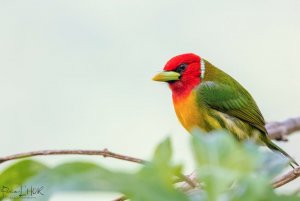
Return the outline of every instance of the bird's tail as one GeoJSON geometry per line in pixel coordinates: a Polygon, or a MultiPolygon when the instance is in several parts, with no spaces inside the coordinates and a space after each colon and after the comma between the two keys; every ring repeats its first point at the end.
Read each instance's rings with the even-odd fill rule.
{"type": "Polygon", "coordinates": [[[288,158],[289,158],[290,162],[290,165],[294,168],[293,164],[297,166],[299,166],[299,165],[295,160],[295,159],[291,157],[288,153],[274,143],[269,139],[267,138],[265,141],[266,144],[271,150],[280,152],[282,154],[288,158]]]}

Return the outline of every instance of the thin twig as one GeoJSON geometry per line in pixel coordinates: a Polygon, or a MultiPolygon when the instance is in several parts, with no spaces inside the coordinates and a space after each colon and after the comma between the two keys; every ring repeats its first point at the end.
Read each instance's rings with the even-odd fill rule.
{"type": "Polygon", "coordinates": [[[0,164],[5,162],[7,161],[25,158],[35,156],[57,155],[96,155],[106,157],[114,158],[126,161],[142,164],[146,163],[147,161],[137,158],[111,152],[107,149],[103,149],[105,150],[46,150],[34,151],[16,154],[4,157],[0,157],[0,164]]]}
{"type": "Polygon", "coordinates": [[[269,134],[270,138],[279,141],[287,141],[287,136],[296,131],[299,131],[300,129],[300,117],[296,117],[294,118],[290,118],[283,121],[277,122],[270,122],[266,124],[266,128],[269,134]]]}
{"type": "Polygon", "coordinates": [[[124,201],[129,199],[125,196],[122,196],[113,200],[111,201],[124,201]]]}
{"type": "Polygon", "coordinates": [[[181,183],[183,181],[191,187],[189,188],[193,188],[192,189],[197,187],[198,186],[196,181],[193,180],[190,176],[191,175],[186,175],[188,176],[181,174],[180,173],[179,178],[181,179],[181,183]]]}
{"type": "Polygon", "coordinates": [[[186,181],[183,183],[178,187],[181,191],[186,192],[188,192],[196,188],[201,188],[201,186],[198,180],[197,173],[196,171],[193,171],[191,174],[184,176],[190,180],[188,181],[192,181],[193,185],[193,186],[186,182],[186,181]]]}
{"type": "Polygon", "coordinates": [[[273,185],[273,188],[277,188],[286,184],[300,176],[300,167],[296,167],[296,168],[282,176],[274,181],[272,185],[273,185]]]}

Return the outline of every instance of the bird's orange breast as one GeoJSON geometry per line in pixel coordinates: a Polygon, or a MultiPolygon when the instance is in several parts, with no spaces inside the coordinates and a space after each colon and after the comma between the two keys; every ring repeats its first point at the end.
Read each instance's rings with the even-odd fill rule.
{"type": "Polygon", "coordinates": [[[203,112],[205,111],[200,112],[201,108],[199,108],[196,102],[196,96],[194,92],[191,92],[188,96],[182,97],[179,99],[173,100],[174,108],[177,116],[179,120],[186,130],[191,131],[193,128],[198,127],[203,127],[200,125],[203,120],[203,112]]]}
{"type": "Polygon", "coordinates": [[[195,128],[199,128],[204,131],[208,132],[209,131],[213,128],[221,128],[220,124],[216,119],[211,116],[210,112],[205,106],[200,103],[197,103],[196,99],[196,95],[194,91],[192,91],[189,95],[184,97],[173,99],[174,108],[177,116],[179,120],[184,127],[184,128],[190,132],[195,128]]]}

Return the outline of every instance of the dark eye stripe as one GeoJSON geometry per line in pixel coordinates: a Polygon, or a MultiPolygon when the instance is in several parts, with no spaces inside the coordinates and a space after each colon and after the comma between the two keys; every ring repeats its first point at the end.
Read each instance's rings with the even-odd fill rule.
{"type": "Polygon", "coordinates": [[[183,63],[179,65],[175,70],[175,72],[177,72],[181,74],[186,68],[187,66],[187,64],[183,63]]]}

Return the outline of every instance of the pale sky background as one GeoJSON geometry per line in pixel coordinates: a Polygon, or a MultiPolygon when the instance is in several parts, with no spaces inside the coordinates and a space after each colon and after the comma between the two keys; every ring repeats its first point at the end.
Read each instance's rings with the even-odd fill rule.
{"type": "MultiPolygon", "coordinates": [[[[1,143],[0,154],[5,155],[32,150],[47,149],[105,149],[142,158],[149,159],[156,144],[167,136],[171,136],[174,144],[176,161],[186,163],[186,173],[192,172],[191,158],[188,146],[189,136],[179,123],[173,110],[171,95],[167,85],[151,81],[152,76],[160,70],[168,59],[178,54],[192,52],[200,55],[230,74],[243,84],[253,95],[267,120],[279,120],[300,115],[299,101],[300,75],[300,0],[254,0],[248,1],[230,0],[226,1],[172,0],[161,1],[115,0],[102,1],[90,0],[81,1],[71,0],[0,0],[0,131],[1,143]]],[[[110,159],[76,156],[36,158],[50,165],[56,165],[62,162],[74,160],[88,160],[117,169],[134,169],[139,166],[110,159]]],[[[111,196],[97,193],[71,194],[55,195],[50,201],[104,200],[109,200],[111,196]]],[[[279,144],[300,162],[299,136],[294,135],[289,142],[279,144]]],[[[300,180],[284,188],[289,189],[300,186],[300,180]]]]}

